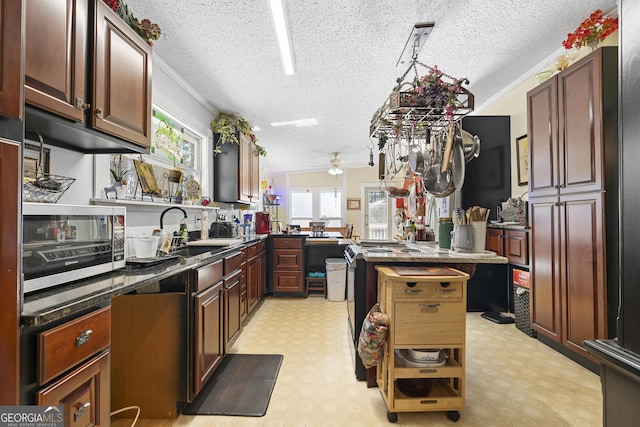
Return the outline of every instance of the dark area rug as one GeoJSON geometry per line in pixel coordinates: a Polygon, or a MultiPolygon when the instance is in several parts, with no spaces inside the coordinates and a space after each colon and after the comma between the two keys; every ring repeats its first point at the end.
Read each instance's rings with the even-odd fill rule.
{"type": "Polygon", "coordinates": [[[217,415],[261,417],[265,415],[281,364],[283,359],[283,355],[262,355],[228,354],[195,400],[184,409],[183,414],[188,415],[217,415]]]}

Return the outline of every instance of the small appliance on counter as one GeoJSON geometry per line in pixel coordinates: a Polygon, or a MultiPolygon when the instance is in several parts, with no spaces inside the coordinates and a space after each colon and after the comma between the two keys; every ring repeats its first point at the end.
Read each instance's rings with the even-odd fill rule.
{"type": "Polygon", "coordinates": [[[269,234],[271,230],[270,217],[269,213],[263,212],[256,212],[255,228],[256,234],[269,234]]]}
{"type": "Polygon", "coordinates": [[[209,238],[228,238],[237,237],[237,224],[230,222],[214,222],[210,224],[209,234],[209,238]]]}
{"type": "Polygon", "coordinates": [[[22,257],[24,281],[23,292],[27,293],[52,287],[125,267],[125,223],[126,209],[122,207],[96,206],[84,205],[80,206],[43,203],[23,203],[23,232],[22,257]]]}

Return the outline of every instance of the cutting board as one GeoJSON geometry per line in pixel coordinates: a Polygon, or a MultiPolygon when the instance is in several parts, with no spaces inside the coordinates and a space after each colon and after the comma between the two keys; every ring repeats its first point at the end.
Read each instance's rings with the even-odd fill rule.
{"type": "Polygon", "coordinates": [[[205,239],[194,241],[190,241],[185,244],[188,246],[202,246],[209,247],[230,246],[242,243],[244,239],[238,238],[214,238],[210,239],[205,239]]]}
{"type": "Polygon", "coordinates": [[[391,266],[389,268],[399,275],[404,276],[458,276],[462,273],[453,269],[446,267],[437,266],[421,267],[399,266],[391,266]]]}

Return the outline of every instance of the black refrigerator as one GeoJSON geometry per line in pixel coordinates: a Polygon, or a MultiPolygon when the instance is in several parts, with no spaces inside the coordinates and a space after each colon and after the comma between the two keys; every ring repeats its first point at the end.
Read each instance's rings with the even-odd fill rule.
{"type": "MultiPolygon", "coordinates": [[[[480,139],[480,155],[466,164],[465,180],[461,192],[461,206],[465,209],[476,205],[491,209],[491,220],[496,218],[496,207],[511,196],[511,183],[510,116],[467,116],[462,119],[462,128],[473,135],[477,135],[480,139]]],[[[508,264],[477,264],[476,269],[468,283],[467,292],[467,311],[474,312],[489,312],[496,313],[512,311],[511,288],[508,278],[508,264]]]]}
{"type": "Polygon", "coordinates": [[[640,71],[640,2],[636,0],[618,0],[620,85],[619,100],[620,111],[619,130],[620,145],[619,156],[621,183],[619,214],[620,224],[620,263],[617,335],[615,339],[588,341],[584,343],[590,353],[601,361],[601,378],[603,393],[603,426],[640,426],[640,337],[640,264],[637,257],[640,252],[640,169],[638,163],[640,156],[640,71]]]}

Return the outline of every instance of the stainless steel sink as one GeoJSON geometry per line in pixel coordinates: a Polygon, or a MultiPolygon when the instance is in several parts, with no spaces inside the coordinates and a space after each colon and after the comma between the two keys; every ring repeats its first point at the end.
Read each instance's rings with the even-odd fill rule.
{"type": "Polygon", "coordinates": [[[228,249],[225,247],[219,247],[197,246],[183,246],[170,253],[173,255],[177,255],[185,257],[190,257],[200,255],[206,253],[214,253],[222,251],[228,249]]]}

